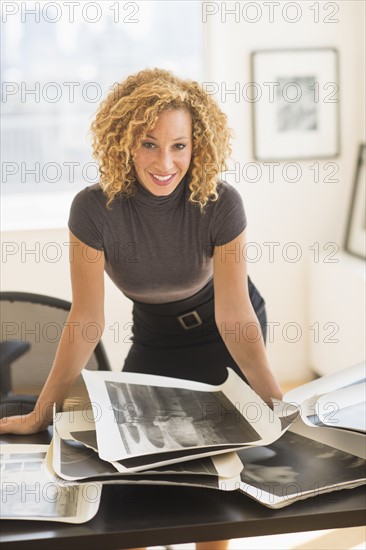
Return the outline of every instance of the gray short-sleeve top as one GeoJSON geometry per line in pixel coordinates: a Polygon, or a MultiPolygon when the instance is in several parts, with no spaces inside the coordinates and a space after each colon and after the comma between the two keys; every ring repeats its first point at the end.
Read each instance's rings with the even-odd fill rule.
{"type": "Polygon", "coordinates": [[[242,199],[238,191],[228,183],[222,181],[218,186],[218,201],[210,201],[202,214],[198,205],[188,201],[190,191],[184,178],[171,194],[165,197],[155,196],[136,181],[136,193],[131,197],[117,196],[107,208],[107,198],[99,184],[86,187],[74,197],[70,211],[69,228],[78,239],[90,247],[104,251],[106,272],[121,291],[132,300],[147,303],[166,303],[181,300],[192,296],[204,287],[213,276],[213,254],[215,246],[228,243],[240,234],[246,227],[246,217],[242,199]]]}

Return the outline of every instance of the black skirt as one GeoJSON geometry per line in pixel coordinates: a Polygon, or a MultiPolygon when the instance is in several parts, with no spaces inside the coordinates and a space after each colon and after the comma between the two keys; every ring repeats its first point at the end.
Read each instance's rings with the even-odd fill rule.
{"type": "MultiPolygon", "coordinates": [[[[150,304],[134,302],[133,309],[132,345],[123,367],[123,371],[153,374],[197,381],[216,385],[224,382],[227,377],[227,367],[231,368],[245,380],[244,376],[229,352],[217,328],[214,317],[214,294],[212,279],[206,286],[193,296],[187,299],[174,302],[159,304],[150,304]]],[[[248,286],[251,302],[260,324],[263,338],[266,343],[266,313],[264,300],[248,276],[248,286]]]]}

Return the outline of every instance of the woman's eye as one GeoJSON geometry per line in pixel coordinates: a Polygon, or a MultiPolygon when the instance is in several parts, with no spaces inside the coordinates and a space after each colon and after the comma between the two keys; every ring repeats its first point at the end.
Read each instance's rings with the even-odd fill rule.
{"type": "MultiPolygon", "coordinates": [[[[150,149],[154,149],[158,146],[154,143],[150,142],[143,142],[142,145],[143,148],[150,149]]],[[[186,144],[182,143],[178,143],[173,145],[176,150],[183,150],[185,147],[186,149],[186,144]]]]}

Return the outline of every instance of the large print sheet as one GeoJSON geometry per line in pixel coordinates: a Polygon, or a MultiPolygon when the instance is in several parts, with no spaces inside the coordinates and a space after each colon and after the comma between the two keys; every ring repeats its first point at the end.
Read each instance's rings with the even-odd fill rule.
{"type": "Polygon", "coordinates": [[[229,368],[228,377],[224,384],[217,386],[158,376],[119,372],[120,373],[82,371],[94,412],[99,457],[110,462],[125,460],[125,465],[133,469],[144,467],[149,464],[156,466],[184,460],[222,453],[248,445],[269,444],[277,439],[281,434],[281,422],[276,415],[245,382],[229,368]]]}
{"type": "Polygon", "coordinates": [[[362,433],[366,433],[366,405],[365,401],[366,391],[365,377],[366,373],[366,363],[360,363],[350,367],[315,380],[291,390],[284,396],[284,400],[301,406],[301,416],[305,424],[312,426],[340,428],[362,433]]]}
{"type": "MultiPolygon", "coordinates": [[[[123,466],[123,461],[108,462],[99,458],[97,445],[95,425],[90,416],[90,410],[83,411],[68,411],[55,414],[54,421],[53,453],[52,466],[55,473],[62,479],[72,481],[80,481],[92,478],[105,482],[109,479],[122,483],[129,480],[138,482],[138,472],[129,470],[123,466]]],[[[200,477],[200,486],[207,484],[225,490],[234,490],[239,480],[242,464],[235,452],[230,452],[224,454],[162,466],[153,470],[145,470],[145,480],[149,474],[151,481],[162,482],[165,477],[179,476],[191,485],[196,484],[200,477]],[[207,475],[214,479],[214,483],[208,480],[207,475]]]]}
{"type": "MultiPolygon", "coordinates": [[[[240,481],[240,473],[243,466],[235,452],[169,465],[141,472],[130,472],[120,473],[114,464],[101,460],[97,452],[92,449],[73,439],[61,439],[59,432],[56,428],[54,432],[52,460],[50,470],[60,477],[61,484],[65,480],[71,483],[79,482],[98,481],[102,483],[117,483],[170,484],[196,486],[226,490],[236,490],[240,481]]],[[[68,417],[68,413],[62,413],[63,416],[68,417]]]]}
{"type": "Polygon", "coordinates": [[[7,445],[0,446],[1,490],[1,519],[12,519],[54,521],[72,523],[82,523],[88,521],[96,514],[99,507],[101,492],[101,483],[91,483],[84,485],[75,485],[69,486],[60,484],[58,479],[50,474],[46,466],[46,456],[49,449],[49,445],[35,445],[23,444],[7,445]]]}
{"type": "Polygon", "coordinates": [[[347,488],[352,488],[365,484],[365,460],[361,458],[334,448],[314,440],[288,431],[278,440],[269,446],[240,450],[238,454],[244,465],[241,475],[240,490],[268,507],[275,508],[286,506],[296,501],[324,493],[347,488]]]}

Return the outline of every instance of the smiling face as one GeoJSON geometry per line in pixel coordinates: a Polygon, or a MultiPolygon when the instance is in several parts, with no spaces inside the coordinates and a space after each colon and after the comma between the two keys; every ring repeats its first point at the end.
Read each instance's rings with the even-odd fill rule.
{"type": "Polygon", "coordinates": [[[162,112],[158,117],[154,128],[146,133],[139,148],[137,149],[134,162],[135,169],[138,180],[148,191],[158,196],[166,196],[173,192],[188,171],[190,165],[192,153],[192,122],[190,113],[183,109],[170,109],[162,112]]]}

